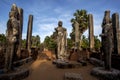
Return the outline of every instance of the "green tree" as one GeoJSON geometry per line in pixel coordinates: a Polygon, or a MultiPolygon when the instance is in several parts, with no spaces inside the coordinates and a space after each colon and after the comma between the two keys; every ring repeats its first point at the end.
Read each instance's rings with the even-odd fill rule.
{"type": "Polygon", "coordinates": [[[22,39],[22,48],[26,48],[26,39],[22,39]]]}
{"type": "Polygon", "coordinates": [[[5,43],[6,41],[6,36],[4,34],[0,34],[0,43],[5,43]]]}
{"type": "Polygon", "coordinates": [[[49,36],[46,36],[44,40],[44,47],[48,49],[50,38],[49,36]]]}
{"type": "Polygon", "coordinates": [[[32,36],[32,47],[40,47],[40,39],[39,35],[35,35],[37,36],[32,36]]]}
{"type": "Polygon", "coordinates": [[[57,44],[54,39],[51,38],[53,37],[46,36],[44,42],[44,47],[50,50],[52,49],[52,50],[56,48],[57,44]]]}
{"type": "Polygon", "coordinates": [[[67,48],[70,49],[73,47],[73,41],[69,38],[67,38],[67,48]]]}
{"type": "Polygon", "coordinates": [[[81,37],[84,32],[88,29],[88,15],[86,10],[76,10],[76,11],[73,16],[75,17],[71,19],[72,26],[73,28],[71,33],[70,36],[73,41],[75,41],[75,29],[73,25],[74,25],[74,24],[76,20],[79,24],[79,33],[80,39],[79,37],[81,43],[81,37]]]}
{"type": "Polygon", "coordinates": [[[89,42],[88,37],[87,39],[85,35],[83,35],[82,38],[81,44],[81,48],[85,49],[89,48],[89,42]]]}
{"type": "Polygon", "coordinates": [[[101,45],[101,41],[99,40],[98,36],[94,36],[94,40],[95,44],[94,43],[95,50],[100,50],[101,45]]]}

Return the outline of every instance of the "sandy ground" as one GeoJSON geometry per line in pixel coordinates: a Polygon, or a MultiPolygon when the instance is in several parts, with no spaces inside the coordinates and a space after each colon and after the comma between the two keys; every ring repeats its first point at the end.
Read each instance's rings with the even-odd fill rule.
{"type": "Polygon", "coordinates": [[[42,60],[37,60],[31,64],[30,69],[31,70],[30,73],[29,77],[24,80],[64,80],[64,75],[66,72],[70,72],[77,73],[81,74],[81,75],[83,78],[83,80],[99,80],[94,77],[90,75],[90,72],[93,67],[91,64],[90,64],[86,66],[81,66],[80,68],[66,69],[60,69],[56,68],[56,66],[52,64],[52,61],[42,60]]]}

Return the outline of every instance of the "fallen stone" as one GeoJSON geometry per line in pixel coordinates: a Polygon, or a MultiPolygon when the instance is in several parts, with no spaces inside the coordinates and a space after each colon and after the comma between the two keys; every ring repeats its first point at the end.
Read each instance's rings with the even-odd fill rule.
{"type": "Polygon", "coordinates": [[[78,63],[79,61],[82,65],[83,66],[87,66],[87,62],[84,60],[78,60],[78,63]]]}
{"type": "Polygon", "coordinates": [[[81,76],[81,74],[75,73],[71,73],[67,72],[66,74],[65,72],[64,79],[65,80],[83,80],[81,76]]]}
{"type": "Polygon", "coordinates": [[[104,65],[104,61],[102,61],[96,58],[90,58],[89,60],[91,64],[96,65],[94,66],[99,66],[103,67],[104,65]]]}

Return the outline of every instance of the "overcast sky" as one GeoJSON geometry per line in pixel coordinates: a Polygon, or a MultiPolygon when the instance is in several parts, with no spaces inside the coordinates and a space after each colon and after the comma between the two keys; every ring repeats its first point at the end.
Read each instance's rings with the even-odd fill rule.
{"type": "MultiPolygon", "coordinates": [[[[32,35],[40,35],[41,39],[41,41],[43,41],[45,37],[51,35],[53,32],[55,27],[57,27],[58,21],[61,20],[63,21],[63,27],[67,28],[68,36],[69,38],[69,33],[70,33],[72,29],[71,23],[70,21],[72,17],[73,19],[73,14],[78,8],[79,10],[83,9],[87,10],[88,13],[93,14],[94,20],[94,34],[98,36],[101,32],[101,24],[103,19],[104,13],[105,10],[109,10],[111,11],[111,15],[116,12],[118,12],[120,15],[120,0],[0,0],[0,33],[5,33],[6,29],[6,24],[9,18],[8,15],[10,11],[12,4],[14,3],[19,7],[23,8],[24,12],[24,17],[23,32],[23,36],[24,40],[26,38],[27,28],[28,21],[28,17],[30,14],[34,15],[33,26],[33,31],[32,35]]],[[[86,30],[85,35],[88,36],[88,31],[87,32],[86,30]]]]}

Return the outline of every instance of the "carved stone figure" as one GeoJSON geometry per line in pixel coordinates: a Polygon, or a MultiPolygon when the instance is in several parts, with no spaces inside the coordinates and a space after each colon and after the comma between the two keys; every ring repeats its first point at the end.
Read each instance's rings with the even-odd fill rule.
{"type": "Polygon", "coordinates": [[[102,47],[105,58],[105,68],[106,70],[110,70],[111,68],[111,55],[113,51],[113,37],[112,24],[110,18],[110,11],[105,11],[105,16],[103,20],[103,25],[102,26],[103,30],[102,28],[102,34],[100,35],[102,38],[102,47]]]}
{"type": "Polygon", "coordinates": [[[56,28],[55,29],[57,33],[57,49],[58,55],[58,59],[65,60],[67,57],[66,53],[67,49],[66,50],[67,44],[67,33],[66,29],[62,27],[62,21],[59,21],[58,23],[58,27],[56,28]]]}
{"type": "Polygon", "coordinates": [[[18,48],[18,44],[17,46],[18,42],[19,28],[20,25],[18,20],[17,19],[17,10],[16,12],[12,6],[11,12],[9,14],[9,19],[7,23],[6,37],[7,41],[6,56],[5,67],[7,71],[10,70],[12,70],[13,66],[12,67],[13,63],[13,62],[15,58],[18,48]]]}

